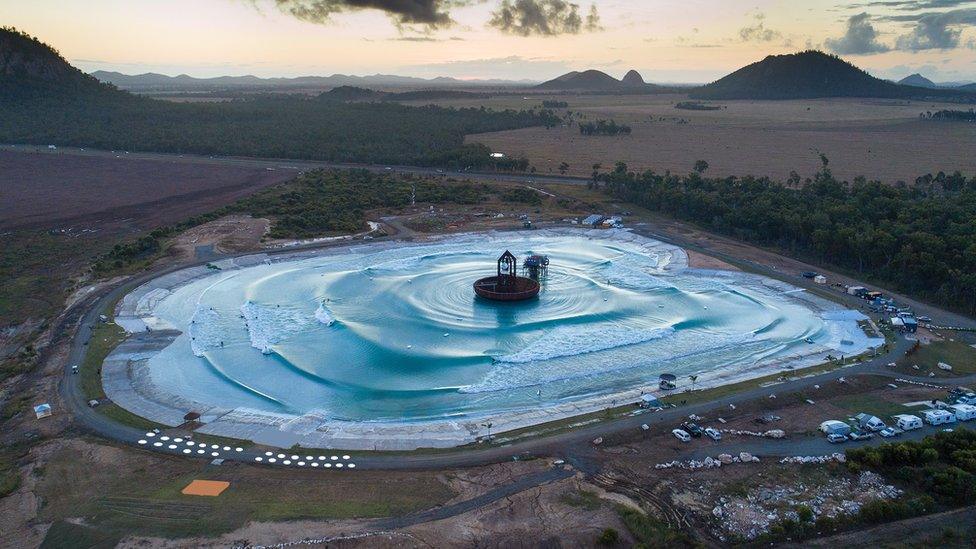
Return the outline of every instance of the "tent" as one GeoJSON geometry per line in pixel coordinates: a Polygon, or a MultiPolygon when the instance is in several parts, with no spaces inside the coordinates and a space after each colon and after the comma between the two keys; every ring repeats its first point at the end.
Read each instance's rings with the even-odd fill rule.
{"type": "Polygon", "coordinates": [[[38,405],[33,408],[37,419],[40,419],[52,416],[52,409],[49,403],[44,403],[39,405],[38,405]]]}

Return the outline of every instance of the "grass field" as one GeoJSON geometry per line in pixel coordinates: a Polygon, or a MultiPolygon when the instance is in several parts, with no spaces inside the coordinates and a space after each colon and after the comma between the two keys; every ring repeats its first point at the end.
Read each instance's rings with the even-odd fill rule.
{"type": "MultiPolygon", "coordinates": [[[[565,161],[570,165],[569,174],[588,176],[596,162],[608,167],[621,160],[633,169],[688,173],[697,159],[709,162],[711,175],[765,175],[784,181],[793,169],[803,177],[811,177],[820,166],[817,151],[825,153],[835,174],[849,180],[859,175],[888,182],[909,181],[927,173],[962,171],[969,176],[976,172],[976,157],[968,152],[976,143],[976,125],[919,121],[919,113],[953,106],[926,102],[849,99],[715,102],[725,108],[714,111],[692,111],[675,109],[673,104],[685,98],[673,95],[642,96],[566,96],[552,97],[569,103],[568,110],[582,113],[586,120],[612,119],[632,126],[632,135],[611,137],[598,136],[582,137],[576,127],[534,128],[468,136],[468,141],[481,143],[510,155],[525,155],[540,173],[558,173],[558,166],[565,161]]],[[[516,106],[523,108],[542,101],[541,97],[524,98],[508,96],[479,101],[489,107],[516,106]]]]}
{"type": "Polygon", "coordinates": [[[49,547],[80,546],[76,544],[63,545],[60,541],[77,535],[93,544],[104,543],[111,545],[125,535],[148,535],[169,537],[216,536],[239,527],[249,521],[279,521],[305,519],[343,519],[394,516],[432,507],[450,499],[455,494],[433,473],[407,473],[385,472],[381,474],[283,470],[236,465],[201,467],[199,463],[147,453],[86,444],[84,448],[68,447],[56,452],[41,473],[36,491],[45,503],[41,511],[41,520],[56,523],[46,542],[49,547]],[[227,481],[231,486],[218,497],[185,496],[180,491],[194,479],[227,481]],[[61,522],[73,517],[84,517],[87,529],[81,529],[61,522]]]}
{"type": "Polygon", "coordinates": [[[931,371],[936,377],[945,378],[976,373],[976,348],[973,348],[969,342],[957,340],[953,341],[935,341],[927,345],[922,345],[916,353],[902,358],[896,362],[898,371],[908,374],[917,375],[928,375],[931,371]],[[938,366],[939,362],[951,365],[952,371],[941,370],[938,366]],[[915,364],[920,368],[918,370],[914,369],[915,364]]]}

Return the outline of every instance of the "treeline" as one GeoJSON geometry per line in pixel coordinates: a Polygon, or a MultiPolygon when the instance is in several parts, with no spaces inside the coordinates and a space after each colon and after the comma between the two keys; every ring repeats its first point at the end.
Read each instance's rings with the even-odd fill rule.
{"type": "Polygon", "coordinates": [[[928,111],[920,114],[920,118],[935,120],[961,121],[968,122],[972,122],[976,121],[976,110],[971,109],[967,111],[957,110],[942,110],[934,112],[928,111]]]}
{"type": "Polygon", "coordinates": [[[8,79],[0,84],[0,142],[63,145],[118,150],[304,159],[344,162],[442,166],[450,168],[483,167],[490,164],[489,148],[464,143],[465,135],[535,126],[555,126],[560,120],[549,111],[495,111],[484,108],[446,108],[435,106],[412,107],[388,102],[367,103],[324,101],[306,97],[271,95],[218,103],[175,103],[134,96],[85,79],[67,79],[75,84],[55,87],[32,80],[13,85],[8,79]]]}
{"type": "Polygon", "coordinates": [[[510,187],[494,187],[482,184],[444,182],[439,179],[391,176],[363,170],[315,170],[303,174],[292,180],[268,188],[215,211],[190,218],[178,224],[156,229],[134,241],[117,245],[95,261],[93,268],[100,275],[154,258],[163,248],[164,240],[190,228],[236,212],[273,220],[268,236],[272,238],[306,238],[353,233],[366,228],[366,211],[382,208],[403,208],[413,203],[446,204],[475,204],[483,202],[496,195],[502,201],[538,205],[543,199],[538,193],[529,189],[510,187]]]}
{"type": "Polygon", "coordinates": [[[623,124],[618,124],[614,121],[599,120],[595,122],[583,122],[579,123],[579,129],[581,134],[586,136],[599,135],[606,135],[631,134],[631,127],[623,124]]]}
{"type": "Polygon", "coordinates": [[[550,109],[563,109],[569,107],[569,103],[564,101],[554,100],[544,100],[542,103],[543,108],[550,109]]]}
{"type": "Polygon", "coordinates": [[[747,177],[707,178],[698,172],[682,175],[631,172],[620,162],[612,172],[594,175],[594,184],[604,186],[606,192],[618,198],[758,245],[775,246],[790,254],[858,273],[864,278],[966,314],[976,314],[976,178],[968,179],[960,174],[923,177],[908,185],[887,185],[857,177],[852,184],[835,179],[824,161],[824,168],[812,179],[802,182],[795,172],[786,185],[763,178],[747,177]]]}

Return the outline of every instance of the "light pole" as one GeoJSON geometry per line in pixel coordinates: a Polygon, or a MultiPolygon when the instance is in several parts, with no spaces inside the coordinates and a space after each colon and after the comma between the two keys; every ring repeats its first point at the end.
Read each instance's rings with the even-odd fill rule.
{"type": "Polygon", "coordinates": [[[487,431],[487,436],[486,440],[489,444],[490,443],[491,433],[491,428],[494,424],[490,421],[487,422],[482,424],[483,427],[486,427],[487,431]]]}

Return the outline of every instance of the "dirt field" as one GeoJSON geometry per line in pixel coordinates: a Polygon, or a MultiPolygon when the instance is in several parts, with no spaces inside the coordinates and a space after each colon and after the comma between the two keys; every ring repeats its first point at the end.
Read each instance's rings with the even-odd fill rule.
{"type": "Polygon", "coordinates": [[[293,177],[293,172],[160,161],[13,152],[0,150],[0,229],[22,228],[67,229],[97,228],[105,230],[105,226],[129,222],[143,228],[179,221],[193,215],[209,211],[268,185],[293,177]]]}
{"type": "MultiPolygon", "coordinates": [[[[608,167],[621,160],[632,168],[687,173],[698,159],[708,161],[711,175],[766,175],[779,180],[786,179],[792,170],[807,178],[819,168],[818,150],[826,154],[836,175],[849,180],[859,175],[888,182],[912,181],[921,174],[960,171],[968,175],[976,174],[976,157],[970,153],[976,146],[976,125],[919,121],[919,113],[960,106],[922,102],[849,99],[790,101],[744,101],[714,102],[725,108],[715,111],[695,111],[674,109],[675,102],[686,99],[681,96],[580,97],[564,96],[557,98],[569,103],[569,110],[583,113],[587,120],[610,119],[630,125],[634,132],[627,137],[581,136],[575,126],[550,129],[534,128],[469,136],[470,142],[479,142],[510,155],[524,154],[541,173],[554,173],[565,160],[570,166],[569,174],[587,176],[596,162],[608,167]]],[[[493,108],[527,108],[540,105],[541,98],[504,97],[480,101],[493,108]]],[[[460,105],[465,103],[456,101],[445,104],[460,105]]]]}

